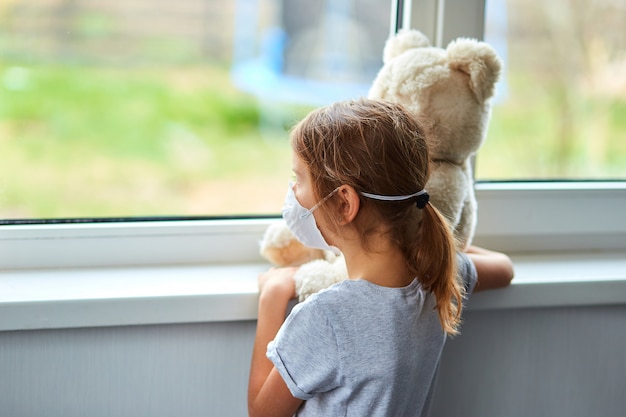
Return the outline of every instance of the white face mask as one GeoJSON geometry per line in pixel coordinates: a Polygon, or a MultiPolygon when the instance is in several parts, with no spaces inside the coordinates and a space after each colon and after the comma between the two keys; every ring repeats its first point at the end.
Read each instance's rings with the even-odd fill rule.
{"type": "Polygon", "coordinates": [[[328,245],[316,224],[313,212],[315,210],[336,192],[340,188],[337,188],[310,209],[305,208],[297,201],[292,187],[290,183],[282,212],[282,215],[289,229],[298,240],[303,244],[308,247],[331,251],[337,255],[339,254],[338,248],[328,245]]]}

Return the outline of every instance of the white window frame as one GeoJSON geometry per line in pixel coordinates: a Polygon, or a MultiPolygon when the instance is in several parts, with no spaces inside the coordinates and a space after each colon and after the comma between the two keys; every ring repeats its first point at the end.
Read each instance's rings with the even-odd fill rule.
{"type": "MultiPolygon", "coordinates": [[[[250,263],[263,261],[258,252],[258,242],[266,228],[275,218],[241,220],[166,221],[27,225],[0,226],[0,275],[2,270],[89,267],[105,267],[250,263]]],[[[476,189],[479,211],[475,243],[490,248],[512,253],[576,251],[622,251],[626,249],[626,181],[616,182],[552,182],[478,183],[476,189]]],[[[459,36],[482,38],[485,0],[415,0],[404,2],[405,17],[402,26],[418,27],[440,46],[459,36]]]]}

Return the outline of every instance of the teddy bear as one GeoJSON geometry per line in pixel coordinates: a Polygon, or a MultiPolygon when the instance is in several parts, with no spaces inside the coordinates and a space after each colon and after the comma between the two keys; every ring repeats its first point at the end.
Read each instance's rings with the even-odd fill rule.
{"type": "Polygon", "coordinates": [[[369,98],[386,100],[400,103],[424,121],[425,133],[433,165],[430,178],[426,186],[431,198],[431,202],[447,219],[457,240],[459,249],[466,249],[472,241],[475,228],[477,208],[473,185],[472,158],[484,142],[491,113],[491,101],[501,70],[501,63],[494,49],[486,43],[466,38],[460,38],[453,41],[445,49],[431,46],[426,36],[417,30],[403,30],[387,41],[383,53],[383,66],[374,81],[369,93],[369,98]]]}
{"type": "Polygon", "coordinates": [[[284,221],[280,220],[269,224],[260,242],[260,254],[277,267],[299,266],[294,276],[296,294],[299,301],[303,301],[311,295],[338,282],[348,279],[347,271],[343,255],[334,253],[330,251],[310,248],[300,243],[290,231],[284,221]]]}
{"type": "MultiPolygon", "coordinates": [[[[445,49],[431,46],[427,37],[421,31],[404,29],[388,39],[383,50],[383,66],[378,73],[368,93],[368,98],[384,100],[400,103],[422,121],[432,160],[431,176],[426,186],[431,202],[445,217],[456,239],[459,250],[464,250],[471,244],[476,224],[476,203],[473,184],[472,159],[484,142],[491,113],[491,102],[501,70],[501,63],[494,49],[486,43],[474,39],[460,38],[453,41],[445,49]]],[[[261,255],[276,266],[300,265],[294,277],[298,299],[302,301],[312,294],[347,278],[343,256],[304,247],[288,230],[284,222],[279,221],[269,226],[261,242],[261,255]]]]}

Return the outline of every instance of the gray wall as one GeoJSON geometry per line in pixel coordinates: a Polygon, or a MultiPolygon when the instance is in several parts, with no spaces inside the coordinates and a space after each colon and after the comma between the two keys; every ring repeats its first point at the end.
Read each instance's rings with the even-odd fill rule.
{"type": "Polygon", "coordinates": [[[471,416],[523,416],[578,417],[601,416],[622,417],[626,415],[626,305],[609,306],[470,311],[466,312],[462,335],[447,344],[443,359],[433,415],[438,417],[471,416]]]}
{"type": "Polygon", "coordinates": [[[254,322],[90,328],[4,332],[0,332],[0,417],[98,417],[102,416],[137,417],[247,416],[246,383],[255,327],[254,322]]]}
{"type": "MultiPolygon", "coordinates": [[[[255,322],[214,323],[0,332],[0,416],[22,417],[123,416],[246,416],[246,389],[248,368],[255,322]]],[[[616,306],[485,310],[467,310],[462,335],[449,342],[444,353],[433,415],[450,417],[529,416],[623,416],[626,409],[626,360],[626,305],[616,306]]]]}

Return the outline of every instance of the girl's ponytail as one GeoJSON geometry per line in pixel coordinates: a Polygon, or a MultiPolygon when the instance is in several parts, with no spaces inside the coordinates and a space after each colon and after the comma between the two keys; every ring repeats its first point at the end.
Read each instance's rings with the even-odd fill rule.
{"type": "Polygon", "coordinates": [[[423,287],[433,293],[437,301],[436,306],[441,324],[445,332],[450,335],[456,335],[460,324],[464,293],[464,287],[458,278],[457,273],[456,243],[449,227],[445,219],[435,207],[428,203],[422,210],[422,220],[420,228],[421,242],[416,248],[418,276],[423,287]]]}

